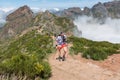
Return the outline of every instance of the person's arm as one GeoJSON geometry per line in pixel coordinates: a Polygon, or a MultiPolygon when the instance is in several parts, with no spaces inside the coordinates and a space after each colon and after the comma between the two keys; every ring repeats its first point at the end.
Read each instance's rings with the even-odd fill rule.
{"type": "Polygon", "coordinates": [[[58,44],[57,40],[58,42],[58,36],[55,40],[57,41],[55,41],[56,43],[56,47],[58,44]]]}
{"type": "Polygon", "coordinates": [[[67,36],[65,35],[64,35],[66,43],[67,41],[67,36]]]}

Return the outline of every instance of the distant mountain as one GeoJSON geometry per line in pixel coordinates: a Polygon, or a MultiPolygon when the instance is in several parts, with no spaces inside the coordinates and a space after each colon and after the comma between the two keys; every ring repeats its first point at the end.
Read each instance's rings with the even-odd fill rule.
{"type": "Polygon", "coordinates": [[[120,18],[120,0],[116,1],[104,3],[104,5],[108,11],[108,16],[112,17],[113,18],[120,18]]]}
{"type": "Polygon", "coordinates": [[[61,11],[55,12],[54,14],[59,16],[63,16],[71,19],[75,19],[76,17],[84,15],[89,16],[93,15],[92,14],[91,9],[87,7],[83,8],[83,9],[79,7],[70,7],[72,8],[65,9],[61,11]]]}
{"type": "Polygon", "coordinates": [[[82,14],[82,10],[78,7],[73,7],[71,8],[65,9],[61,11],[56,12],[55,14],[59,16],[65,16],[63,17],[73,18],[78,15],[81,15],[82,14]]]}
{"type": "Polygon", "coordinates": [[[57,15],[66,17],[74,19],[76,17],[84,15],[91,16],[93,16],[95,18],[102,19],[107,17],[116,18],[120,18],[120,1],[112,1],[110,2],[102,3],[100,2],[96,4],[91,8],[86,7],[83,9],[82,9],[78,7],[74,7],[62,10],[63,11],[59,11],[55,13],[57,15]]]}
{"type": "Polygon", "coordinates": [[[120,18],[120,1],[111,1],[113,2],[100,3],[100,2],[92,7],[92,12],[94,17],[98,17],[103,18],[107,17],[116,18],[120,18]]]}

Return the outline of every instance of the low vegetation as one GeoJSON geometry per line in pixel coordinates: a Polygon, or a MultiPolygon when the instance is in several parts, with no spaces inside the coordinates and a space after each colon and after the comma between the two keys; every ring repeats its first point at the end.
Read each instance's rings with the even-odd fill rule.
{"type": "MultiPolygon", "coordinates": [[[[47,60],[47,56],[53,51],[53,47],[50,47],[54,44],[52,44],[52,40],[49,35],[43,35],[39,34],[36,30],[32,30],[34,31],[29,32],[21,37],[15,40],[13,39],[10,43],[6,45],[1,43],[0,46],[0,74],[3,75],[8,75],[10,76],[14,74],[14,75],[24,77],[25,75],[27,80],[32,80],[38,77],[43,80],[45,79],[45,80],[49,78],[51,75],[51,69],[49,64],[47,60]]],[[[120,50],[120,44],[113,44],[108,42],[102,41],[104,42],[98,42],[90,40],[84,39],[85,38],[80,38],[72,36],[68,38],[68,42],[73,44],[73,45],[70,49],[70,53],[79,54],[77,53],[82,53],[82,56],[86,58],[90,58],[94,60],[103,60],[107,58],[109,56],[116,53],[120,53],[119,48],[120,50]]]]}
{"type": "Polygon", "coordinates": [[[73,37],[73,36],[69,38],[69,42],[72,42],[73,44],[74,45],[70,48],[70,52],[75,54],[82,53],[82,56],[86,58],[90,58],[94,60],[103,60],[107,58],[109,56],[113,54],[115,54],[120,53],[120,51],[118,51],[120,48],[120,44],[113,44],[105,41],[99,42],[94,41],[85,39],[83,38],[73,37]]]}
{"type": "Polygon", "coordinates": [[[52,42],[51,38],[47,35],[41,35],[35,31],[32,31],[28,33],[21,37],[16,40],[12,41],[9,46],[5,46],[8,48],[4,50],[1,50],[0,55],[0,72],[1,76],[3,73],[3,75],[8,74],[14,74],[18,76],[27,76],[27,78],[28,80],[33,79],[36,77],[38,77],[42,79],[48,79],[50,77],[51,73],[51,69],[48,62],[47,61],[47,57],[52,51],[52,42]]]}

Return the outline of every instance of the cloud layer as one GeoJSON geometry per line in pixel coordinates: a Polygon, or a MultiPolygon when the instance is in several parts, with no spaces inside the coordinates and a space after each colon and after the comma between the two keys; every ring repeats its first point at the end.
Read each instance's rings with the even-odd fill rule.
{"type": "Polygon", "coordinates": [[[10,8],[0,8],[1,11],[8,12],[14,9],[13,7],[8,7],[10,8]]]}
{"type": "Polygon", "coordinates": [[[81,30],[82,32],[82,37],[83,37],[97,41],[107,41],[115,43],[120,43],[120,19],[109,19],[111,18],[106,19],[106,20],[105,24],[100,24],[96,21],[98,20],[96,20],[91,17],[81,16],[83,17],[80,17],[73,22],[76,24],[79,31],[81,30]]]}

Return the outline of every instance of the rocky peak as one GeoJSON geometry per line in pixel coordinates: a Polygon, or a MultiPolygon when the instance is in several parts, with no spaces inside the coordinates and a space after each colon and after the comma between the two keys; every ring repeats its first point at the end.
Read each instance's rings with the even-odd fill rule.
{"type": "Polygon", "coordinates": [[[77,15],[81,15],[82,14],[82,10],[78,7],[71,7],[73,8],[69,8],[64,10],[64,14],[68,16],[69,17],[73,16],[71,17],[73,17],[77,15]]]}
{"type": "Polygon", "coordinates": [[[72,7],[70,8],[62,10],[64,11],[59,11],[56,13],[55,14],[59,16],[66,17],[71,19],[75,19],[73,18],[79,15],[82,15],[82,10],[78,7],[72,7]]]}
{"type": "Polygon", "coordinates": [[[21,7],[12,13],[7,16],[6,20],[9,21],[16,19],[20,17],[20,18],[25,16],[28,17],[32,17],[33,15],[33,13],[30,8],[26,5],[25,5],[21,7]]]}
{"type": "Polygon", "coordinates": [[[91,14],[91,9],[87,7],[84,7],[83,14],[84,15],[90,16],[91,14]]]}
{"type": "Polygon", "coordinates": [[[101,18],[99,19],[103,18],[106,18],[108,16],[108,12],[105,6],[100,2],[99,3],[93,6],[91,10],[92,10],[93,16],[96,18],[101,18]]]}
{"type": "Polygon", "coordinates": [[[109,2],[103,3],[98,2],[100,3],[94,5],[92,8],[92,12],[94,17],[99,18],[104,18],[108,17],[115,18],[120,18],[120,1],[113,1],[109,2]]]}
{"type": "Polygon", "coordinates": [[[66,9],[66,11],[73,13],[80,14],[81,14],[81,9],[78,7],[74,7],[66,9]]]}
{"type": "Polygon", "coordinates": [[[15,11],[7,16],[6,18],[7,22],[3,28],[1,33],[0,36],[2,38],[8,38],[16,36],[18,34],[19,34],[24,30],[32,25],[33,13],[29,7],[25,5],[26,6],[23,6],[19,8],[15,11]]]}
{"type": "Polygon", "coordinates": [[[104,5],[107,9],[109,13],[109,15],[108,13],[109,17],[114,18],[120,18],[120,1],[111,1],[113,2],[108,2],[104,3],[104,5]]]}

